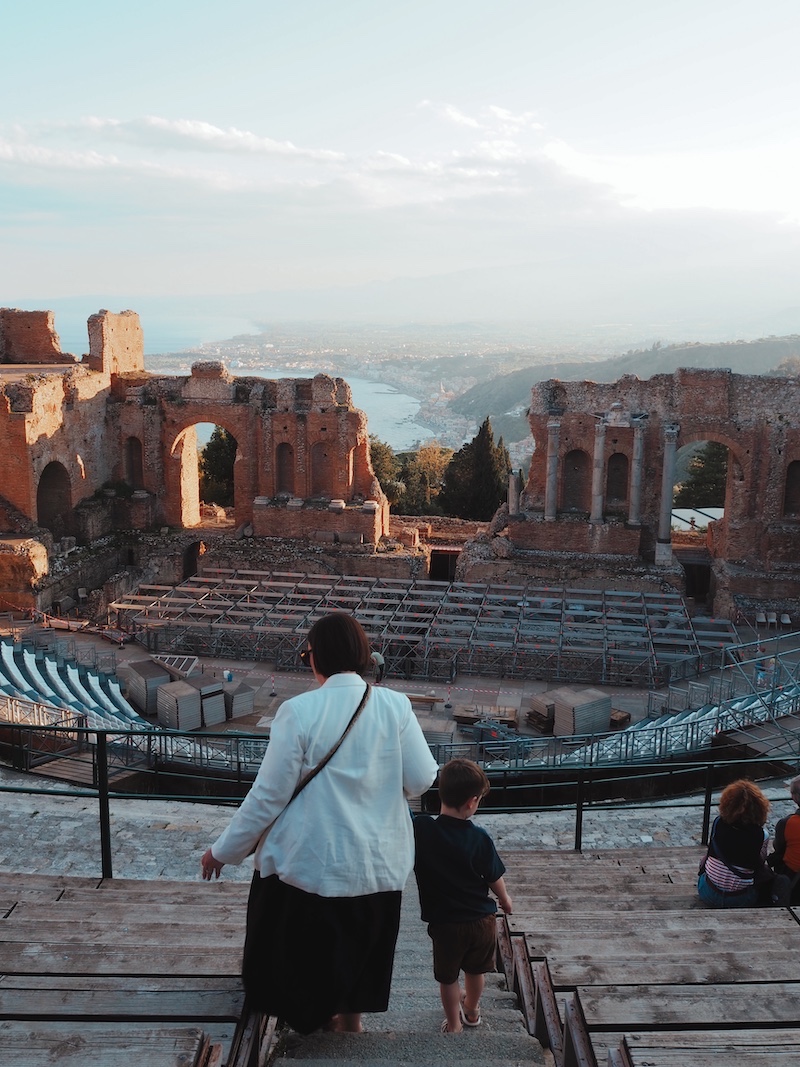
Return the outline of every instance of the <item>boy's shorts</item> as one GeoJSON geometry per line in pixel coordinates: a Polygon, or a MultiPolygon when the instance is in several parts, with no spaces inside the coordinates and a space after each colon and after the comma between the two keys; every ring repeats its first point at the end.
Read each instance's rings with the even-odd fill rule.
{"type": "Polygon", "coordinates": [[[494,971],[496,955],[496,919],[494,914],[463,923],[430,923],[427,930],[433,942],[434,977],[440,984],[451,984],[457,981],[461,970],[469,974],[481,974],[494,971]]]}

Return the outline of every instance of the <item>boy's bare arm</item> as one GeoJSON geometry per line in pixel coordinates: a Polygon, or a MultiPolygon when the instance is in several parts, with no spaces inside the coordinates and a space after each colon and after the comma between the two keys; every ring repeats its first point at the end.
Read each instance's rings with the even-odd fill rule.
{"type": "Polygon", "coordinates": [[[503,877],[501,877],[494,882],[489,884],[489,889],[494,893],[497,898],[502,911],[507,914],[512,914],[512,901],[506,889],[503,877]]]}

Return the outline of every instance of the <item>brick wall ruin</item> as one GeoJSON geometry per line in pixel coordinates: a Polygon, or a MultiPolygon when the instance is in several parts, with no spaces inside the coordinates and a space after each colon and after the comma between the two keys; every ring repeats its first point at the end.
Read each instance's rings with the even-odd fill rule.
{"type": "Polygon", "coordinates": [[[0,364],[41,364],[74,363],[75,356],[61,352],[60,341],[54,327],[54,315],[52,311],[23,312],[16,309],[0,308],[0,364]]]}
{"type": "MultiPolygon", "coordinates": [[[[0,379],[0,517],[18,513],[43,529],[43,535],[56,541],[69,536],[87,542],[117,530],[142,530],[154,527],[200,527],[196,426],[205,422],[225,428],[239,445],[234,466],[234,510],[236,526],[258,537],[305,537],[329,543],[376,545],[388,531],[388,504],[371,467],[366,416],[353,406],[350,388],[342,379],[319,374],[313,379],[269,380],[231,376],[220,362],[197,362],[188,376],[156,376],[144,371],[142,330],[135,312],[100,312],[88,319],[89,353],[80,361],[62,359],[51,313],[0,309],[0,353],[7,366],[0,379]],[[126,486],[125,500],[116,498],[112,485],[126,486]]],[[[6,586],[0,559],[0,588],[6,586]]]]}
{"type": "Polygon", "coordinates": [[[549,557],[550,577],[563,578],[566,569],[580,572],[586,559],[601,578],[645,565],[663,569],[666,580],[677,570],[673,554],[671,519],[677,450],[693,442],[718,442],[728,449],[727,480],[723,519],[710,524],[706,547],[714,562],[767,574],[783,567],[793,567],[800,559],[800,379],[733,374],[730,370],[685,369],[644,380],[628,375],[612,383],[545,381],[532,386],[529,422],[536,446],[526,484],[512,483],[504,534],[512,550],[549,557]]]}

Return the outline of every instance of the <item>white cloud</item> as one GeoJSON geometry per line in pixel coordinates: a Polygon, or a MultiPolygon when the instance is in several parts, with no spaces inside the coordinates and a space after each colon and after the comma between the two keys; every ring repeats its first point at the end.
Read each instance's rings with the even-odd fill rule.
{"type": "Polygon", "coordinates": [[[118,166],[120,161],[114,156],[105,155],[93,150],[81,151],[71,151],[52,149],[42,145],[0,138],[0,161],[7,163],[39,168],[77,170],[97,169],[118,166]]]}
{"type": "MultiPolygon", "coordinates": [[[[490,106],[472,110],[427,102],[427,121],[411,131],[386,127],[379,149],[358,154],[281,140],[231,126],[154,115],[125,120],[97,115],[80,121],[0,128],[0,181],[10,178],[15,190],[0,218],[13,231],[16,286],[21,262],[37,285],[35,226],[23,220],[48,217],[63,249],[86,244],[87,273],[117,256],[113,270],[134,280],[142,269],[153,286],[212,286],[205,278],[221,278],[231,288],[259,283],[307,287],[312,278],[317,284],[492,265],[507,266],[534,256],[542,278],[563,278],[564,292],[587,291],[608,275],[610,289],[625,291],[645,280],[654,260],[669,262],[675,277],[683,277],[683,261],[706,262],[732,220],[722,207],[743,213],[734,226],[751,244],[775,222],[752,214],[765,209],[763,195],[788,218],[797,202],[792,180],[798,160],[789,150],[756,160],[741,156],[614,156],[611,152],[590,154],[543,132],[532,110],[511,110],[490,106]],[[702,227],[713,217],[713,240],[702,241],[702,227]],[[120,257],[115,235],[125,232],[126,256],[120,257]],[[628,274],[614,269],[613,261],[635,265],[628,274]],[[127,250],[140,245],[139,260],[127,250]]],[[[47,265],[56,276],[58,259],[47,265]]]]}
{"type": "Polygon", "coordinates": [[[499,124],[499,129],[502,134],[510,136],[524,129],[530,129],[536,131],[544,131],[544,126],[536,120],[534,112],[524,112],[516,115],[506,109],[490,105],[486,110],[489,114],[493,116],[499,124]]]}
{"type": "Polygon", "coordinates": [[[800,222],[800,192],[796,179],[800,163],[800,143],[766,145],[757,150],[714,152],[653,153],[647,156],[582,153],[560,140],[553,140],[544,146],[543,154],[569,173],[592,182],[606,184],[615,190],[621,202],[635,208],[649,211],[707,209],[715,211],[766,212],[777,214],[792,222],[800,222]]]}
{"type": "MultiPolygon", "coordinates": [[[[224,129],[203,121],[183,119],[173,120],[157,116],[150,116],[126,121],[92,116],[73,126],[78,131],[92,131],[109,138],[119,139],[132,143],[176,150],[206,150],[236,154],[240,153],[328,161],[340,161],[346,159],[345,154],[324,149],[301,149],[289,141],[279,141],[232,127],[224,129]]],[[[59,128],[64,132],[69,132],[70,126],[63,125],[59,128]]]]}

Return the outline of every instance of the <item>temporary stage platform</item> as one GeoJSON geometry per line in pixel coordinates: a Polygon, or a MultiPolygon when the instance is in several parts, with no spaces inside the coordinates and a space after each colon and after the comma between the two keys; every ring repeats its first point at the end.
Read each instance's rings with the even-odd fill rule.
{"type": "Polygon", "coordinates": [[[374,647],[384,655],[389,675],[446,682],[461,674],[481,674],[600,684],[656,687],[721,665],[726,647],[738,642],[734,627],[724,619],[691,620],[682,597],[672,592],[603,591],[529,585],[453,583],[301,573],[210,568],[177,586],[146,585],[110,605],[120,628],[134,635],[152,654],[186,654],[273,662],[277,670],[298,670],[307,631],[317,618],[336,610],[352,612],[363,624],[374,647]]]}

